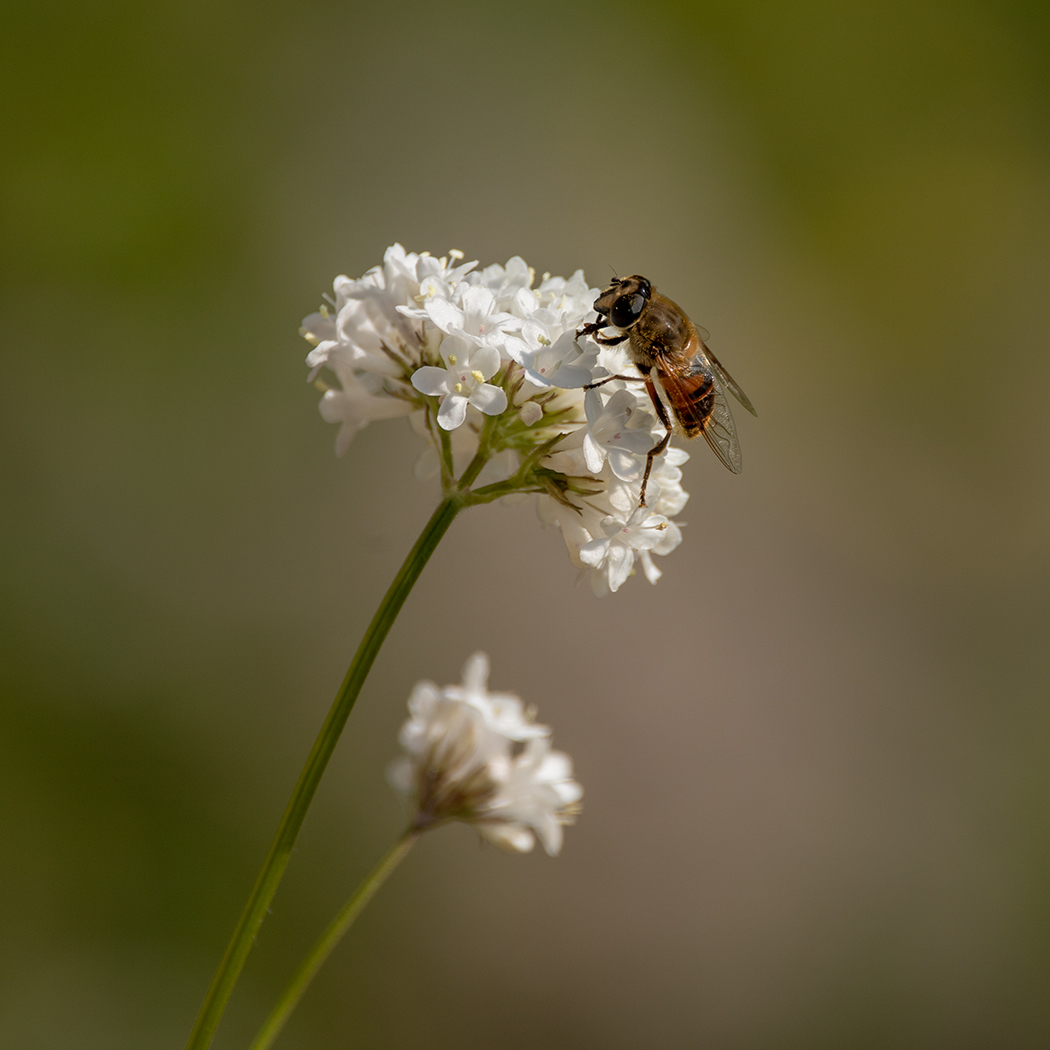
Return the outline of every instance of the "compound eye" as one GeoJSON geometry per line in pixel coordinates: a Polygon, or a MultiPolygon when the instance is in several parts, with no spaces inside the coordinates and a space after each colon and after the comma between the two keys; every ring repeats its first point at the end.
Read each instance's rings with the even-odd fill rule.
{"type": "Polygon", "coordinates": [[[638,321],[648,299],[640,293],[635,294],[620,296],[614,303],[609,314],[611,324],[620,329],[629,327],[638,321]]]}

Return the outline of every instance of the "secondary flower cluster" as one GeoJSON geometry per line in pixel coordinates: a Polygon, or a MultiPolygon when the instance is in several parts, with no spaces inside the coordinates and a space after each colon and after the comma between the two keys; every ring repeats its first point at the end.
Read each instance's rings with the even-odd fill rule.
{"type": "Polygon", "coordinates": [[[551,856],[560,852],[563,828],[578,812],[582,789],[573,779],[569,756],[550,749],[550,728],[536,724],[517,696],[487,691],[489,664],[486,655],[478,652],[465,663],[462,686],[439,688],[428,681],[418,683],[409,700],[410,717],[400,732],[400,741],[407,754],[390,765],[389,779],[396,789],[413,799],[416,811],[413,823],[419,831],[453,819],[471,823],[483,836],[509,849],[526,852],[532,849],[536,835],[551,856]]]}
{"type": "Polygon", "coordinates": [[[639,507],[639,492],[647,455],[663,434],[642,383],[613,380],[589,391],[583,388],[608,376],[633,372],[628,356],[618,348],[600,347],[590,336],[577,341],[574,333],[595,315],[592,304],[600,291],[588,287],[581,270],[568,279],[545,274],[535,287],[535,274],[520,257],[479,270],[456,251],[443,258],[407,252],[397,243],[387,250],[383,263],[357,280],[337,277],[330,305],[304,319],[301,332],[314,346],[307,358],[311,379],[325,391],[319,408],[326,421],[341,424],[335,447],[341,456],[357,432],[374,420],[406,415],[429,445],[416,468],[419,477],[440,471],[447,487],[469,470],[472,491],[484,500],[519,492],[538,493],[540,520],[560,527],[573,562],[590,577],[595,594],[618,590],[638,562],[651,583],[661,576],[652,556],[669,554],[681,541],[680,528],[672,519],[687,503],[679,468],[689,455],[673,447],[656,461],[647,491],[648,507],[639,507]],[[316,380],[323,367],[336,377],[337,387],[316,380]]]}

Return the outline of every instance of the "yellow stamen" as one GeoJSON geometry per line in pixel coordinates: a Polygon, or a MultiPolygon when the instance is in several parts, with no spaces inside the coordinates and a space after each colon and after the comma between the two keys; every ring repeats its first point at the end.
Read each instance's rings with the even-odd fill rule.
{"type": "Polygon", "coordinates": [[[479,383],[484,382],[484,378],[483,373],[479,370],[473,370],[471,373],[472,377],[479,383]]]}
{"type": "Polygon", "coordinates": [[[458,394],[462,393],[464,388],[462,383],[456,383],[453,388],[454,392],[458,394]]]}
{"type": "Polygon", "coordinates": [[[457,363],[457,356],[451,353],[448,357],[448,361],[451,366],[455,366],[457,363]]]}

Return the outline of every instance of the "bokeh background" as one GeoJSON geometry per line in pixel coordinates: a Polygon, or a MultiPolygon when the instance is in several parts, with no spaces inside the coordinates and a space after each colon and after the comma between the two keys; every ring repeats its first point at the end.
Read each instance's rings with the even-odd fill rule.
{"type": "Polygon", "coordinates": [[[339,461],[308,384],[297,327],[338,273],[360,276],[391,242],[493,262],[521,253],[540,272],[644,272],[712,332],[712,346],[759,406],[758,420],[737,412],[746,472],[731,477],[700,444],[686,470],[688,536],[655,589],[639,577],[604,601],[577,586],[558,534],[541,530],[529,506],[479,508],[458,521],[413,593],[360,699],[215,1045],[243,1047],[306,946],[402,826],[402,809],[382,779],[415,680],[453,681],[475,648],[492,655],[492,684],[537,704],[588,791],[561,858],[504,856],[458,826],[425,839],[332,959],[283,1036],[280,1047],[474,1048],[1035,1048],[1050,1045],[1050,524],[1047,342],[1050,328],[1050,7],[1034,0],[962,0],[531,4],[60,0],[6,5],[0,19],[0,383],[2,588],[0,748],[0,1045],[17,1050],[181,1048],[304,757],[372,610],[437,498],[411,471],[418,445],[403,420],[370,426],[339,461]]]}

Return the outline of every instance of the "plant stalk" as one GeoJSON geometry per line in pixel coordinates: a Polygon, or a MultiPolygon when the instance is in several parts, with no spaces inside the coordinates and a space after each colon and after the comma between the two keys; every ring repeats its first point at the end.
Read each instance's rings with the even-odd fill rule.
{"type": "Polygon", "coordinates": [[[457,492],[443,499],[421,533],[379,606],[361,642],[296,784],[268,854],[204,1000],[187,1044],[187,1050],[207,1050],[287,865],[294,844],[316,790],[363,684],[385,638],[412,588],[433,552],[460,510],[472,502],[469,492],[457,492]]]}
{"type": "Polygon", "coordinates": [[[302,996],[323,964],[367,904],[408,852],[420,834],[419,830],[409,829],[393,846],[340,910],[300,965],[288,986],[264,1023],[248,1050],[268,1050],[281,1031],[302,996]]]}

